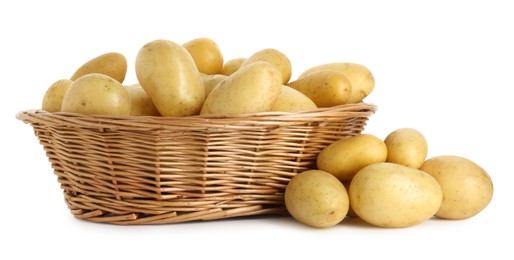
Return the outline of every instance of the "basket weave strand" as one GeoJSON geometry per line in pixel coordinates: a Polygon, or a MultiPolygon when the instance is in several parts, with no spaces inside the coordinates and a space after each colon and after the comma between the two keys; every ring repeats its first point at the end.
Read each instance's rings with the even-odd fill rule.
{"type": "Polygon", "coordinates": [[[88,115],[72,113],[51,113],[41,110],[29,110],[20,112],[15,116],[20,120],[31,125],[40,143],[43,147],[64,193],[65,201],[74,217],[91,221],[118,224],[159,224],[203,220],[210,220],[243,216],[286,213],[283,198],[286,185],[292,177],[303,171],[314,167],[317,154],[331,142],[361,133],[368,119],[377,109],[374,105],[361,103],[290,113],[270,112],[245,115],[213,115],[182,117],[151,117],[88,115]]]}

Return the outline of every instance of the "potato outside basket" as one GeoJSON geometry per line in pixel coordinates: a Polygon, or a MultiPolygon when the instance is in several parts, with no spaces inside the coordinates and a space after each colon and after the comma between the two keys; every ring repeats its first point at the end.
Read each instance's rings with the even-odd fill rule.
{"type": "Polygon", "coordinates": [[[376,110],[376,106],[364,103],[358,103],[298,112],[271,112],[241,115],[208,115],[184,117],[162,117],[87,115],[61,112],[51,113],[41,110],[20,111],[15,117],[32,126],[39,142],[43,147],[63,191],[65,200],[72,214],[77,218],[97,222],[125,225],[140,224],[161,224],[267,214],[287,214],[284,203],[284,190],[291,178],[302,171],[315,167],[317,154],[332,142],[359,134],[363,130],[368,119],[376,110]]]}

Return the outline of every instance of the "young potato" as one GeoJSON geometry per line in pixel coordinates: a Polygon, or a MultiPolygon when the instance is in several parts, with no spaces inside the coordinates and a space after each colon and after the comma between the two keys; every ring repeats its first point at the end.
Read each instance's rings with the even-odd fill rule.
{"type": "Polygon", "coordinates": [[[108,52],[110,53],[105,53],[90,60],[85,63],[75,71],[75,73],[71,76],[70,80],[75,81],[80,77],[87,74],[94,73],[99,73],[104,74],[113,78],[119,82],[119,83],[123,83],[126,75],[127,69],[127,61],[124,55],[120,53],[114,52],[108,52]]]}
{"type": "Polygon", "coordinates": [[[116,80],[104,74],[96,73],[90,73],[79,78],[70,86],[63,99],[61,110],[63,112],[69,112],[87,114],[127,115],[130,115],[131,105],[130,98],[125,88],[116,80]]]}
{"type": "Polygon", "coordinates": [[[317,107],[330,107],[345,104],[347,103],[352,92],[352,88],[349,80],[344,74],[336,70],[328,69],[313,72],[287,84],[289,86],[303,93],[316,103],[317,107]]]}
{"type": "Polygon", "coordinates": [[[443,196],[441,188],[436,180],[428,174],[422,171],[398,164],[390,163],[377,163],[366,166],[355,175],[350,184],[349,193],[350,204],[355,214],[367,223],[377,226],[399,228],[412,226],[421,223],[430,218],[435,214],[441,205],[443,196]]]}
{"type": "Polygon", "coordinates": [[[73,84],[73,80],[62,79],[55,82],[49,87],[45,93],[42,103],[42,109],[48,112],[59,112],[61,109],[63,99],[65,94],[69,88],[73,84]]]}
{"type": "Polygon", "coordinates": [[[227,78],[227,76],[222,74],[214,74],[212,75],[207,75],[203,77],[202,78],[202,82],[205,88],[205,95],[208,96],[213,89],[222,81],[227,78]]]}
{"type": "Polygon", "coordinates": [[[442,155],[427,159],[419,169],[426,172],[435,178],[441,186],[443,194],[443,200],[440,208],[435,215],[440,218],[447,219],[465,219],[474,216],[480,212],[488,205],[492,198],[494,190],[492,180],[486,171],[474,162],[466,158],[460,156],[446,155],[442,155]]]}
{"type": "Polygon", "coordinates": [[[312,227],[321,228],[327,228],[335,225],[341,222],[347,214],[349,209],[349,200],[347,190],[339,180],[329,173],[319,170],[307,170],[293,177],[286,187],[284,196],[286,207],[291,216],[301,223],[312,227]]]}
{"type": "Polygon", "coordinates": [[[422,133],[412,128],[400,128],[392,132],[386,137],[384,141],[388,149],[388,153],[386,161],[395,163],[418,169],[422,165],[426,158],[428,150],[427,142],[422,133]]]}
{"type": "Polygon", "coordinates": [[[358,171],[364,167],[371,164],[385,161],[387,157],[387,148],[384,142],[379,138],[370,134],[360,134],[344,139],[338,140],[324,148],[318,155],[317,160],[317,168],[328,172],[334,175],[342,182],[351,180],[358,171]]]}
{"type": "Polygon", "coordinates": [[[139,82],[135,84],[125,86],[126,89],[131,101],[131,108],[130,115],[137,116],[158,116],[160,115],[151,98],[140,85],[139,82]]]}
{"type": "Polygon", "coordinates": [[[283,53],[276,49],[268,48],[269,49],[264,49],[257,52],[252,55],[244,61],[241,65],[241,68],[249,64],[253,63],[257,61],[264,61],[269,63],[276,67],[280,71],[282,78],[282,84],[286,84],[290,78],[292,73],[292,69],[290,61],[288,57],[283,53]]]}
{"type": "Polygon", "coordinates": [[[271,110],[271,111],[290,112],[306,110],[316,109],[317,107],[315,103],[308,97],[302,93],[290,87],[283,85],[280,93],[278,97],[271,110]]]}
{"type": "Polygon", "coordinates": [[[192,56],[197,67],[200,72],[211,75],[214,74],[220,74],[223,66],[224,62],[223,56],[219,47],[213,39],[207,38],[197,38],[182,44],[192,56]]]}
{"type": "Polygon", "coordinates": [[[224,80],[213,89],[206,99],[201,110],[200,114],[239,114],[254,113],[270,111],[279,95],[281,90],[281,77],[280,72],[272,65],[266,62],[258,61],[251,64],[246,65],[224,80]]]}
{"type": "Polygon", "coordinates": [[[240,58],[236,58],[226,61],[221,70],[221,74],[228,76],[229,76],[239,69],[242,64],[246,59],[241,57],[240,58]]]}
{"type": "Polygon", "coordinates": [[[171,41],[165,40],[154,40],[144,45],[139,51],[136,58],[136,75],[140,84],[153,101],[161,116],[189,116],[198,114],[205,99],[205,89],[201,80],[200,74],[191,55],[183,46],[171,41]]]}
{"type": "Polygon", "coordinates": [[[330,69],[336,70],[346,75],[352,87],[352,91],[350,97],[347,102],[350,103],[359,103],[373,91],[375,85],[375,81],[373,76],[369,69],[361,64],[344,62],[340,62],[338,63],[331,63],[319,65],[311,68],[302,73],[299,78],[303,77],[313,72],[321,70],[330,69]]]}

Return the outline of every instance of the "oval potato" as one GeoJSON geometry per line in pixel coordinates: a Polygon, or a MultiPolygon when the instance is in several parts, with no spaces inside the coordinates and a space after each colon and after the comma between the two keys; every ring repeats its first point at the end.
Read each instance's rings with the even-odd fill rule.
{"type": "Polygon", "coordinates": [[[386,163],[377,163],[366,166],[355,175],[350,184],[349,191],[350,204],[355,214],[367,223],[377,226],[399,228],[417,225],[434,216],[441,205],[443,196],[441,188],[437,181],[430,175],[420,170],[397,164],[385,162],[386,163]]]}
{"type": "Polygon", "coordinates": [[[183,46],[168,40],[154,40],[144,45],[139,51],[136,58],[136,75],[140,84],[153,101],[161,116],[189,116],[198,114],[205,99],[205,89],[201,81],[200,74],[191,55],[183,46]]]}
{"type": "Polygon", "coordinates": [[[69,112],[87,114],[127,115],[130,115],[131,105],[130,98],[126,90],[120,82],[104,74],[96,73],[90,73],[79,78],[70,86],[63,99],[61,110],[63,112],[69,112]]]}
{"type": "Polygon", "coordinates": [[[209,38],[197,38],[189,41],[183,44],[183,45],[191,55],[193,57],[195,64],[200,72],[211,75],[214,74],[220,74],[224,63],[223,56],[219,47],[215,41],[209,38]]]}
{"type": "Polygon", "coordinates": [[[212,75],[207,75],[203,77],[202,78],[202,82],[205,88],[205,95],[208,96],[213,89],[222,81],[227,78],[227,76],[222,74],[214,74],[212,75]]]}
{"type": "Polygon", "coordinates": [[[474,216],[483,210],[489,203],[492,199],[494,189],[492,181],[489,175],[484,169],[474,162],[464,157],[451,155],[443,155],[430,158],[424,162],[420,169],[426,172],[435,178],[441,186],[443,194],[443,200],[440,208],[435,215],[440,218],[449,219],[465,219],[474,216]]]}
{"type": "Polygon", "coordinates": [[[299,77],[300,78],[305,76],[313,72],[321,70],[331,69],[339,71],[345,75],[350,82],[352,88],[352,92],[348,101],[348,103],[359,103],[372,92],[375,86],[375,80],[372,73],[366,66],[359,64],[355,63],[343,62],[337,63],[329,63],[316,66],[309,69],[303,72],[299,77]]]}
{"type": "Polygon", "coordinates": [[[42,109],[48,112],[59,112],[61,109],[62,103],[64,96],[69,88],[74,82],[71,80],[66,79],[62,79],[53,83],[47,90],[43,98],[42,105],[42,109]]]}
{"type": "Polygon", "coordinates": [[[137,116],[160,116],[160,115],[151,98],[140,85],[139,82],[135,84],[125,86],[126,89],[131,101],[131,108],[130,115],[137,116]]]}
{"type": "Polygon", "coordinates": [[[229,76],[239,69],[246,59],[241,57],[240,58],[236,58],[229,60],[226,62],[224,64],[221,70],[221,74],[228,76],[229,76]]]}
{"type": "Polygon", "coordinates": [[[276,67],[280,71],[282,78],[282,84],[286,84],[290,79],[292,72],[291,62],[287,56],[279,50],[271,48],[267,48],[259,51],[255,53],[245,60],[241,65],[241,68],[249,64],[253,63],[257,61],[264,61],[269,63],[276,67]]]}
{"type": "Polygon", "coordinates": [[[109,52],[98,56],[88,61],[78,68],[71,77],[70,80],[75,81],[80,77],[87,74],[94,73],[99,73],[104,74],[113,78],[122,84],[126,76],[127,70],[127,61],[124,55],[120,53],[114,52],[109,52]]]}
{"type": "Polygon", "coordinates": [[[206,99],[201,110],[200,114],[240,114],[264,112],[270,111],[279,95],[281,90],[281,77],[280,72],[272,65],[266,62],[259,61],[247,65],[241,68],[222,82],[216,87],[211,92],[206,99]]]}
{"type": "Polygon", "coordinates": [[[290,87],[283,85],[280,93],[271,110],[271,111],[290,112],[315,109],[317,108],[316,104],[308,97],[302,93],[290,87]]]}
{"type": "Polygon", "coordinates": [[[422,133],[412,128],[399,128],[389,134],[384,141],[388,149],[387,162],[391,162],[418,169],[425,161],[428,151],[428,145],[426,140],[422,133]]]}

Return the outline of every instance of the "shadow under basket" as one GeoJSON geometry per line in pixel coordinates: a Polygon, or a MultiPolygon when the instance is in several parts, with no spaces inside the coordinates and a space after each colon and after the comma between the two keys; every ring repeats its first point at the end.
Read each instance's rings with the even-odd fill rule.
{"type": "Polygon", "coordinates": [[[62,112],[52,113],[41,110],[20,111],[16,116],[19,120],[31,125],[40,143],[43,147],[64,193],[65,200],[72,214],[77,218],[97,222],[125,225],[140,224],[158,224],[219,219],[243,216],[287,213],[284,203],[285,188],[292,177],[303,171],[315,168],[317,155],[323,148],[337,140],[347,138],[361,133],[368,119],[377,109],[373,104],[358,103],[291,113],[271,112],[241,115],[208,115],[184,117],[152,117],[89,115],[62,112]]]}

